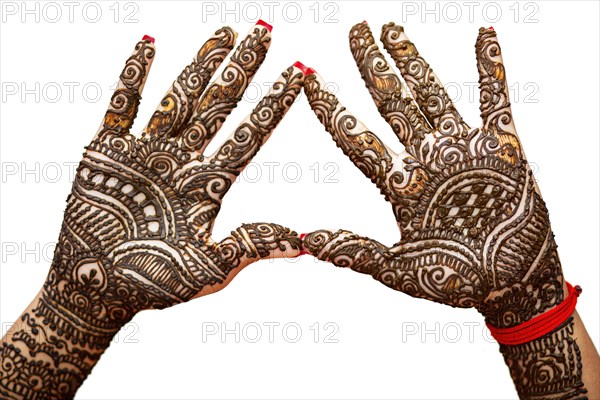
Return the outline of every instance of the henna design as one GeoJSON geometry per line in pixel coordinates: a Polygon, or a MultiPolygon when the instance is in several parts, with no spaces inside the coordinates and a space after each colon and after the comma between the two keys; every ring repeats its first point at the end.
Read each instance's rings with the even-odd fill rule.
{"type": "Polygon", "coordinates": [[[393,23],[389,23],[383,27],[381,38],[382,42],[400,70],[405,81],[424,115],[430,122],[432,126],[438,129],[440,133],[459,136],[466,135],[470,129],[456,110],[444,87],[429,65],[421,56],[412,42],[407,38],[402,27],[393,23]]]}
{"type": "Polygon", "coordinates": [[[404,90],[403,85],[398,76],[392,71],[378,47],[367,24],[357,24],[352,29],[349,36],[350,42],[350,47],[366,86],[374,101],[380,113],[393,129],[403,145],[410,146],[418,144],[426,134],[432,131],[428,123],[419,110],[412,97],[408,96],[404,90]]]}
{"type": "MultiPolygon", "coordinates": [[[[497,327],[513,327],[538,315],[564,301],[564,281],[547,210],[519,142],[511,114],[504,68],[496,32],[481,28],[476,45],[476,55],[480,78],[482,127],[471,129],[462,121],[437,78],[404,33],[403,28],[392,23],[383,26],[382,41],[399,68],[412,96],[404,91],[400,80],[391,70],[378,48],[366,23],[354,25],[350,33],[350,47],[362,77],[381,114],[392,127],[404,145],[403,153],[396,154],[341,105],[337,98],[325,89],[321,78],[317,74],[307,77],[305,89],[311,107],[339,147],[380,189],[392,206],[401,234],[401,241],[389,248],[373,240],[345,231],[317,231],[305,236],[304,247],[317,258],[370,275],[395,290],[455,307],[475,307],[484,315],[488,323],[497,327]]],[[[519,393],[541,396],[583,392],[581,379],[573,376],[573,369],[560,364],[565,358],[556,358],[556,367],[565,371],[560,385],[548,384],[546,393],[540,377],[532,377],[519,388],[519,393]]],[[[553,352],[549,347],[530,345],[527,357],[542,357],[544,351],[553,352]]],[[[569,343],[571,331],[562,329],[560,336],[569,343]]]]}
{"type": "Polygon", "coordinates": [[[200,96],[205,90],[211,78],[235,44],[237,34],[229,27],[222,27],[200,49],[191,64],[184,69],[168,91],[143,132],[143,137],[150,141],[162,136],[170,137],[180,132],[182,128],[190,118],[198,102],[200,96]]]}
{"type": "Polygon", "coordinates": [[[264,60],[271,41],[270,33],[264,26],[256,25],[251,32],[237,48],[230,61],[217,80],[207,89],[196,107],[192,116],[182,134],[184,148],[188,150],[196,150],[196,154],[200,156],[222,125],[225,119],[234,109],[260,66],[264,60]]]}
{"type": "Polygon", "coordinates": [[[501,346],[501,351],[515,381],[518,393],[521,398],[534,399],[564,399],[585,398],[580,395],[587,393],[582,380],[582,362],[581,353],[577,341],[573,339],[574,325],[572,316],[563,324],[552,332],[543,337],[528,343],[516,346],[501,346]]]}
{"type": "MultiPolygon", "coordinates": [[[[232,278],[232,272],[262,258],[300,255],[301,242],[296,233],[279,225],[263,223],[244,224],[218,244],[209,235],[224,196],[238,175],[257,152],[281,120],[300,92],[305,77],[298,68],[290,67],[281,76],[267,95],[214,155],[195,157],[198,146],[188,146],[182,132],[192,114],[192,110],[208,80],[233,45],[235,35],[230,28],[222,28],[204,45],[196,57],[173,84],[146,128],[142,140],[129,133],[141,98],[140,94],[155,53],[154,45],[148,40],[139,42],[127,63],[100,130],[85,152],[68,198],[63,223],[51,268],[42,291],[0,346],[0,393],[2,398],[52,399],[72,397],[119,329],[142,309],[160,309],[190,300],[201,293],[217,290],[232,278]]],[[[241,44],[229,68],[238,68],[236,81],[230,84],[236,93],[223,89],[228,83],[213,83],[209,103],[196,118],[213,133],[232,107],[218,105],[235,102],[266,55],[266,28],[259,27],[241,44]]]]}
{"type": "Polygon", "coordinates": [[[311,107],[321,122],[329,132],[344,132],[343,135],[332,134],[333,138],[336,143],[359,169],[381,189],[383,194],[387,194],[387,177],[392,168],[393,161],[390,155],[391,151],[373,133],[342,106],[334,95],[325,90],[321,90],[321,82],[316,79],[316,75],[310,75],[305,84],[311,84],[310,88],[306,89],[311,107]]]}

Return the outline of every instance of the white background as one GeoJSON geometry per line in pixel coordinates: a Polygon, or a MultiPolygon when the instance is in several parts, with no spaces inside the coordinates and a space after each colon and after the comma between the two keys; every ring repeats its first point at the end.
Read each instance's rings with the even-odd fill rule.
{"type": "MultiPolygon", "coordinates": [[[[141,130],[169,85],[213,31],[226,23],[244,35],[257,19],[257,12],[274,25],[272,46],[247,99],[232,114],[209,150],[234,128],[281,71],[298,59],[313,67],[337,89],[339,98],[394,150],[401,146],[377,111],[360,78],[347,44],[349,27],[365,18],[378,38],[381,25],[391,20],[404,25],[407,33],[447,86],[465,120],[473,126],[479,125],[477,81],[474,46],[479,26],[495,26],[502,46],[517,127],[529,159],[537,166],[536,176],[550,211],[566,279],[584,287],[577,307],[595,343],[599,346],[599,265],[598,248],[599,138],[598,113],[599,7],[597,2],[467,2],[438,3],[407,2],[245,3],[155,1],[76,3],[3,2],[0,49],[2,90],[1,117],[1,236],[2,248],[0,321],[4,331],[28,304],[45,279],[70,185],[68,174],[98,126],[111,95],[110,89],[136,42],[146,33],[156,37],[157,53],[134,129],[141,130]]],[[[480,315],[475,310],[459,310],[412,298],[387,288],[368,277],[305,257],[300,260],[264,261],[247,268],[225,291],[166,310],[142,312],[120,333],[77,395],[79,399],[254,398],[513,398],[517,397],[497,345],[489,338],[480,315]],[[207,335],[209,328],[234,330],[239,325],[239,344],[234,333],[207,335]],[[268,323],[277,323],[270,344],[268,323]],[[259,326],[263,336],[252,344],[259,326]],[[293,344],[298,326],[303,333],[293,344]]],[[[345,228],[392,245],[399,237],[391,210],[374,186],[347,159],[316,120],[303,95],[255,159],[255,165],[228,194],[213,232],[218,240],[243,222],[272,221],[304,233],[319,228],[345,228]],[[270,180],[268,165],[278,163],[270,180]]]]}

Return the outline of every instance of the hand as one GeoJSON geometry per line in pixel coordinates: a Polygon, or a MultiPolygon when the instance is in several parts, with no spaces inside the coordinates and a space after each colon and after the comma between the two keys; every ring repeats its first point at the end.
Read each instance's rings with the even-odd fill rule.
{"type": "Polygon", "coordinates": [[[481,29],[476,44],[477,65],[480,77],[480,93],[481,127],[471,128],[462,119],[439,80],[400,26],[391,23],[383,27],[381,40],[399,69],[412,95],[403,90],[403,83],[387,64],[365,22],[353,27],[350,33],[350,47],[364,81],[380,113],[392,127],[406,150],[397,155],[340,104],[336,97],[325,89],[320,76],[312,75],[306,78],[305,88],[311,107],[336,143],[363,173],[375,183],[392,206],[401,234],[401,241],[389,248],[373,240],[344,231],[318,231],[306,236],[303,246],[317,258],[370,275],[392,288],[416,297],[424,298],[456,307],[476,307],[494,327],[510,327],[528,320],[561,302],[564,297],[562,272],[546,208],[522,149],[514,125],[500,48],[494,29],[481,29]]]}
{"type": "Polygon", "coordinates": [[[83,155],[67,203],[64,220],[50,273],[38,298],[21,318],[22,322],[0,349],[3,367],[0,371],[0,391],[3,395],[46,398],[71,397],[118,330],[140,310],[165,308],[221,289],[245,266],[264,257],[293,257],[300,254],[301,242],[296,233],[279,225],[260,223],[243,225],[218,244],[211,239],[211,231],[222,201],[237,176],[262,146],[299,94],[304,78],[301,68],[290,67],[279,77],[268,94],[213,155],[204,155],[204,150],[238,102],[265,57],[271,41],[270,29],[258,23],[239,46],[218,79],[207,88],[210,78],[233,47],[237,35],[228,27],[220,29],[208,40],[170,88],[139,139],[129,133],[139,107],[142,90],[155,54],[154,40],[146,38],[137,44],[123,71],[101,127],[83,155]]]}
{"type": "MultiPolygon", "coordinates": [[[[388,65],[378,48],[366,22],[353,27],[350,33],[350,47],[366,85],[380,112],[406,148],[401,154],[395,154],[374,134],[341,105],[335,96],[326,90],[320,77],[315,74],[306,77],[305,88],[310,105],[335,142],[363,173],[375,183],[392,206],[401,234],[401,241],[389,248],[376,241],[342,230],[336,232],[321,230],[307,235],[302,242],[307,251],[321,260],[368,274],[395,290],[456,307],[475,307],[484,315],[488,324],[500,328],[513,327],[546,311],[563,301],[566,290],[547,210],[523,151],[514,126],[501,52],[494,29],[480,29],[476,45],[477,64],[480,77],[480,104],[482,127],[472,129],[463,121],[439,80],[400,27],[392,23],[383,26],[382,41],[399,69],[412,95],[405,92],[401,81],[388,65]]],[[[597,375],[600,359],[578,315],[575,311],[565,322],[540,338],[515,346],[501,345],[500,348],[520,398],[578,398],[588,392],[593,396],[600,392],[597,375]]]]}

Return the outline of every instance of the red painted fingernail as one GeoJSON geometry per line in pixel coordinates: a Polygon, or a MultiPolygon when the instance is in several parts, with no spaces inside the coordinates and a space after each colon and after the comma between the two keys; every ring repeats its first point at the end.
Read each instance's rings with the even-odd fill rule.
{"type": "Polygon", "coordinates": [[[156,40],[152,37],[148,35],[144,35],[142,39],[142,41],[144,41],[148,40],[152,43],[156,42],[154,41],[156,40]]]}
{"type": "Polygon", "coordinates": [[[269,24],[261,19],[259,19],[256,23],[256,25],[260,25],[265,27],[269,32],[271,32],[273,27],[269,24]]]}
{"type": "Polygon", "coordinates": [[[494,31],[494,30],[493,26],[491,26],[487,29],[493,31],[494,31]]]}
{"type": "Polygon", "coordinates": [[[299,236],[302,241],[306,235],[307,234],[303,233],[299,236]]]}
{"type": "Polygon", "coordinates": [[[367,24],[367,21],[365,20],[362,21],[363,24],[367,24]]]}
{"type": "Polygon", "coordinates": [[[313,68],[309,67],[306,72],[307,75],[316,74],[316,72],[313,68]]]}
{"type": "Polygon", "coordinates": [[[311,68],[307,67],[302,63],[299,61],[298,61],[294,63],[293,66],[299,69],[303,72],[304,75],[308,75],[315,72],[311,68]]]}

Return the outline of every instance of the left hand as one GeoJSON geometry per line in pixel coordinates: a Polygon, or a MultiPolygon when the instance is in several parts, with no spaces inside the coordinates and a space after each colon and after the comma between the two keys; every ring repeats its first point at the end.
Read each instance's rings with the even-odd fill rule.
{"type": "Polygon", "coordinates": [[[405,151],[397,155],[344,107],[333,94],[327,91],[318,75],[306,77],[305,90],[312,109],[337,144],[362,172],[376,184],[392,207],[401,235],[400,242],[390,247],[347,231],[320,230],[306,236],[303,243],[306,249],[317,258],[370,275],[392,288],[420,298],[424,298],[456,307],[476,307],[494,327],[510,327],[522,323],[560,303],[564,299],[563,276],[546,207],[526,159],[514,125],[500,47],[494,29],[480,29],[475,48],[480,81],[481,126],[473,129],[462,119],[439,80],[400,26],[390,23],[382,28],[382,41],[398,67],[412,95],[405,92],[401,80],[390,68],[378,48],[367,24],[359,22],[350,31],[350,48],[367,87],[379,110],[405,147],[405,151]]]}

